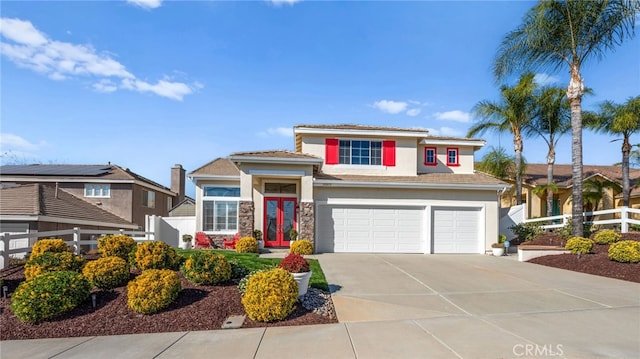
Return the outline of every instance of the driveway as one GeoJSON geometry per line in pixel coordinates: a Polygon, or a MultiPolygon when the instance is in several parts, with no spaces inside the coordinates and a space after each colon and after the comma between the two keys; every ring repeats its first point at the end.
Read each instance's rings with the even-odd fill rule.
{"type": "Polygon", "coordinates": [[[339,321],[346,324],[356,354],[369,357],[393,356],[397,353],[386,353],[385,341],[392,340],[409,353],[431,349],[433,354],[445,352],[458,357],[524,357],[547,356],[574,357],[640,357],[640,284],[611,279],[520,262],[512,258],[472,255],[430,255],[322,254],[317,256],[333,291],[332,295],[339,321]]]}

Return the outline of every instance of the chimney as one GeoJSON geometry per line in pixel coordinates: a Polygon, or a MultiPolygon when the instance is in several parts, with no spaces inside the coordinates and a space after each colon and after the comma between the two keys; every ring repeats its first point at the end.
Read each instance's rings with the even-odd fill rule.
{"type": "Polygon", "coordinates": [[[171,169],[171,191],[177,193],[176,202],[173,204],[176,205],[181,202],[185,199],[185,179],[186,181],[185,171],[181,164],[175,164],[171,169]]]}

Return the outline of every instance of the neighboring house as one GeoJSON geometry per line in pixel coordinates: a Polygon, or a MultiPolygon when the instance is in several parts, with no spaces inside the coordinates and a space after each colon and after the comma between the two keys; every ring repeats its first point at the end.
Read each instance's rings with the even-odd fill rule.
{"type": "Polygon", "coordinates": [[[430,136],[427,130],[353,125],[299,125],[294,127],[295,151],[266,151],[233,153],[227,158],[219,158],[195,170],[188,175],[196,185],[196,229],[207,232],[217,241],[231,237],[237,232],[244,236],[252,235],[254,229],[262,230],[266,247],[288,247],[290,242],[289,231],[296,228],[300,237],[314,241],[316,252],[453,253],[484,253],[498,237],[498,194],[509,185],[492,177],[474,172],[474,152],[485,144],[483,140],[430,136]]]}
{"type": "Polygon", "coordinates": [[[171,209],[168,213],[169,217],[193,217],[196,215],[195,200],[187,196],[183,201],[179,203],[171,209]]]}
{"type": "MultiPolygon", "coordinates": [[[[167,216],[174,203],[180,203],[184,198],[185,172],[181,165],[176,165],[171,169],[172,189],[168,188],[135,173],[126,168],[111,164],[103,165],[6,165],[0,167],[0,186],[5,187],[14,185],[39,184],[55,187],[72,195],[91,205],[121,218],[135,228],[145,228],[145,215],[167,216]]],[[[49,214],[57,217],[65,217],[65,212],[49,214]]]]}
{"type": "MultiPolygon", "coordinates": [[[[543,186],[547,184],[547,164],[527,164],[523,176],[523,194],[522,201],[526,206],[527,218],[546,217],[546,194],[535,195],[534,190],[537,186],[543,186]]],[[[554,180],[558,191],[554,194],[552,211],[553,215],[568,214],[572,213],[572,166],[568,164],[557,164],[553,166],[554,180]]],[[[622,186],[622,168],[618,166],[590,165],[583,165],[584,180],[593,179],[603,181],[612,181],[622,186]]],[[[599,205],[599,210],[616,208],[622,206],[622,197],[620,192],[607,187],[603,193],[602,199],[599,205]]],[[[630,206],[634,208],[640,208],[640,191],[632,186],[640,179],[640,169],[630,169],[630,181],[632,188],[630,206]]],[[[503,208],[515,205],[516,201],[513,192],[505,192],[501,199],[503,208]]],[[[593,210],[589,204],[585,206],[585,211],[593,210]]]]}

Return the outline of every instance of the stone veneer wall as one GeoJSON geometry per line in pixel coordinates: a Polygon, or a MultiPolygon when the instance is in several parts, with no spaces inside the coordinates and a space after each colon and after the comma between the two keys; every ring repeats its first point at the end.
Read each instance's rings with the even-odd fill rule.
{"type": "Polygon", "coordinates": [[[314,237],[315,229],[315,222],[314,203],[310,202],[300,202],[299,222],[300,220],[299,226],[300,230],[298,238],[301,239],[306,239],[310,241],[315,245],[314,237]]]}
{"type": "Polygon", "coordinates": [[[239,229],[240,237],[253,236],[254,226],[254,203],[251,201],[239,201],[239,229]]]}

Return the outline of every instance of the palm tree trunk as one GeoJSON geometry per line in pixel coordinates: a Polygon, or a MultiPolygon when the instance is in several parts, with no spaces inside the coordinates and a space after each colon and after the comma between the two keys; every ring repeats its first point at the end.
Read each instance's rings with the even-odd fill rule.
{"type": "Polygon", "coordinates": [[[622,188],[623,196],[623,206],[629,207],[630,195],[629,170],[629,160],[630,156],[631,148],[632,147],[629,142],[629,137],[626,133],[623,140],[622,151],[622,168],[623,184],[622,188]]]}
{"type": "Polygon", "coordinates": [[[582,118],[581,101],[584,90],[583,80],[579,71],[579,64],[574,63],[571,68],[571,79],[567,91],[567,97],[570,102],[571,110],[572,142],[572,222],[573,229],[572,232],[573,236],[583,236],[583,205],[582,190],[583,168],[582,141],[582,118]]]}
{"type": "Polygon", "coordinates": [[[553,179],[553,166],[555,162],[555,153],[554,148],[550,145],[547,157],[547,166],[548,164],[547,173],[547,196],[546,200],[547,206],[547,217],[553,216],[553,196],[554,192],[551,186],[553,179]]]}
{"type": "Polygon", "coordinates": [[[520,133],[514,133],[514,146],[516,166],[516,174],[515,178],[516,186],[516,204],[518,205],[522,204],[522,153],[523,145],[522,141],[522,137],[520,133]]]}

